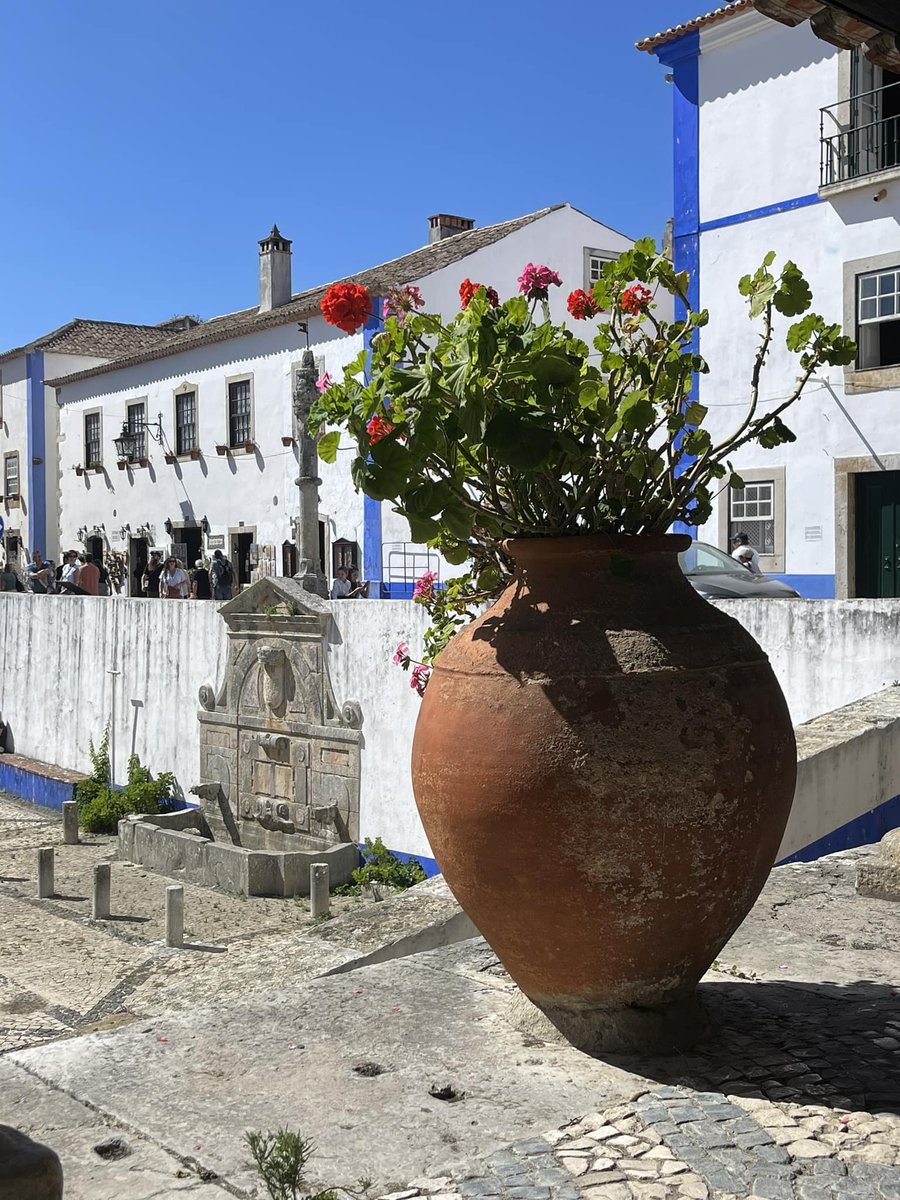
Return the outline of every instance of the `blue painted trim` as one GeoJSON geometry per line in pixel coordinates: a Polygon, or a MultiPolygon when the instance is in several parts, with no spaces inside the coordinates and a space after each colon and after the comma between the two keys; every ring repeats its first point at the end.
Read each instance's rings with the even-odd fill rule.
{"type": "Polygon", "coordinates": [[[809,194],[758,208],[700,223],[699,228],[701,233],[760,219],[806,207],[823,202],[821,197],[817,194],[809,194]]]}
{"type": "MultiPolygon", "coordinates": [[[[699,78],[700,33],[694,31],[658,48],[656,53],[660,62],[673,68],[673,135],[674,169],[673,238],[674,264],[677,271],[685,271],[689,274],[688,301],[695,311],[700,308],[699,203],[699,78]]],[[[694,539],[697,535],[696,527],[680,521],[673,524],[673,532],[689,534],[694,539]]],[[[682,454],[676,466],[676,474],[681,475],[695,460],[695,456],[682,454]]],[[[699,330],[694,330],[691,351],[699,354],[699,330]]],[[[683,318],[685,311],[683,303],[676,301],[676,318],[683,318]]],[[[698,382],[696,374],[692,378],[691,399],[697,396],[698,382]]]]}
{"type": "Polygon", "coordinates": [[[28,464],[20,464],[20,473],[25,466],[28,476],[28,548],[29,556],[36,548],[46,555],[47,515],[46,490],[46,443],[44,389],[44,354],[40,351],[26,353],[27,446],[28,464]]]}
{"type": "MultiPolygon", "coordinates": [[[[383,598],[382,503],[364,495],[362,573],[364,579],[369,582],[369,595],[373,598],[383,598]]],[[[382,303],[380,298],[372,298],[373,310],[363,330],[363,343],[367,354],[365,376],[367,383],[370,377],[369,370],[371,359],[371,343],[374,336],[381,328],[382,322],[376,314],[381,312],[382,303]]]]}
{"type": "Polygon", "coordinates": [[[63,802],[74,800],[76,784],[53,779],[8,762],[0,755],[0,792],[6,792],[30,803],[62,812],[63,802]]]}
{"type": "Polygon", "coordinates": [[[782,860],[777,865],[794,862],[809,862],[831,853],[877,842],[889,831],[900,826],[900,794],[856,818],[782,860]]]}
{"type": "Polygon", "coordinates": [[[769,577],[785,582],[799,592],[802,597],[810,599],[835,599],[835,576],[827,574],[773,574],[769,577]]]}

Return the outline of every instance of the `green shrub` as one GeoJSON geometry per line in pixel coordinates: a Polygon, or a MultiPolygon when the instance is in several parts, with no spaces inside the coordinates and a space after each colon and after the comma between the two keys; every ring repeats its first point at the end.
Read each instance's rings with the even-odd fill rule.
{"type": "Polygon", "coordinates": [[[365,886],[375,883],[383,884],[396,890],[405,890],[425,880],[427,876],[417,858],[411,858],[404,864],[393,853],[387,850],[380,837],[373,841],[366,837],[363,852],[363,865],[353,871],[354,883],[340,886],[334,889],[336,895],[359,895],[365,886]]]}
{"type": "Polygon", "coordinates": [[[108,728],[99,747],[95,750],[91,742],[89,751],[94,769],[90,777],[75,789],[82,829],[91,833],[116,833],[119,821],[130,813],[155,814],[170,808],[174,794],[174,775],[164,771],[154,780],[148,769],[142,766],[137,755],[130,756],[128,764],[128,782],[122,791],[109,789],[108,728]],[[106,774],[100,778],[104,763],[106,774]]]}

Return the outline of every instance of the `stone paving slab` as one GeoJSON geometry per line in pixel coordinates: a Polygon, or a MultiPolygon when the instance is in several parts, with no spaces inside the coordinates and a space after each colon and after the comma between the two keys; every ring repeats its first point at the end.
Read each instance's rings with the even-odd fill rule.
{"type": "Polygon", "coordinates": [[[12,1125],[37,1140],[53,1146],[63,1164],[65,1196],[74,1200],[167,1200],[171,1197],[194,1197],[198,1200],[218,1200],[230,1195],[214,1181],[201,1179],[196,1168],[178,1160],[139,1136],[107,1122],[95,1112],[56,1089],[49,1089],[25,1071],[0,1057],[0,1121],[12,1125]],[[119,1139],[125,1151],[124,1157],[104,1158],[93,1149],[98,1145],[103,1146],[111,1139],[119,1139]]]}
{"type": "Polygon", "coordinates": [[[416,1176],[460,1171],[510,1140],[536,1133],[633,1090],[633,1077],[566,1047],[531,1047],[500,1016],[506,995],[460,976],[404,960],[319,979],[267,1001],[252,999],[145,1020],[112,1034],[97,1034],[14,1053],[12,1060],[182,1156],[200,1142],[199,1160],[239,1189],[252,1186],[242,1150],[242,1132],[249,1127],[272,1128],[284,1122],[313,1138],[319,1148],[308,1174],[316,1186],[347,1185],[368,1174],[386,1191],[416,1176]]]}

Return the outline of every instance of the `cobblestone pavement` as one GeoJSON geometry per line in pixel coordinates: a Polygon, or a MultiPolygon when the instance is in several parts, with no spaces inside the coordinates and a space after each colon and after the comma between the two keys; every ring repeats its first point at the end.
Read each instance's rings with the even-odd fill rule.
{"type": "MultiPolygon", "coordinates": [[[[561,1128],[499,1148],[461,1174],[413,1181],[392,1200],[428,1195],[445,1200],[830,1200],[900,1200],[900,905],[854,896],[855,865],[872,851],[864,848],[808,864],[775,869],[758,904],[700,987],[715,1029],[706,1042],[675,1058],[614,1058],[635,1079],[628,1100],[579,1116],[561,1128]]],[[[112,839],[95,838],[77,847],[62,847],[59,816],[0,798],[0,1068],[3,1052],[130,1022],[138,1017],[217,1004],[289,987],[353,957],[348,949],[305,934],[311,927],[307,908],[300,903],[238,898],[186,886],[186,923],[190,948],[174,952],[161,944],[164,880],[118,862],[113,867],[114,920],[93,923],[88,915],[92,865],[113,856],[112,839]],[[56,899],[35,899],[35,851],[45,843],[57,845],[56,899]]],[[[129,1183],[85,1183],[84,1197],[167,1196],[205,1187],[194,1172],[179,1176],[182,1164],[138,1139],[129,1183]]],[[[92,1116],[78,1137],[86,1147],[76,1169],[91,1182],[104,1174],[87,1153],[99,1118],[92,1116]]],[[[502,986],[506,975],[485,945],[477,970],[502,986]]],[[[55,1125],[44,1135],[51,1144],[61,1135],[55,1125]]],[[[252,1194],[220,1181],[234,1196],[252,1194]]],[[[30,1128],[40,1138],[41,1122],[33,1115],[30,1128]]],[[[273,1125],[285,1117],[273,1110],[273,1125]]]]}

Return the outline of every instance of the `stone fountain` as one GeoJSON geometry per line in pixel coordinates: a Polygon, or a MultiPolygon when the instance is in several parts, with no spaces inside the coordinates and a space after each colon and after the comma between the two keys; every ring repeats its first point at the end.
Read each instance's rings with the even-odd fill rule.
{"type": "Polygon", "coordinates": [[[326,639],[332,620],[328,603],[295,579],[269,577],[252,585],[219,609],[228,627],[228,655],[224,678],[218,690],[205,684],[200,690],[200,782],[192,789],[200,805],[173,813],[128,818],[119,825],[119,855],[149,869],[187,881],[251,895],[308,895],[310,863],[328,861],[332,886],[348,881],[358,862],[361,711],[355,700],[336,705],[326,666],[326,639]]]}

